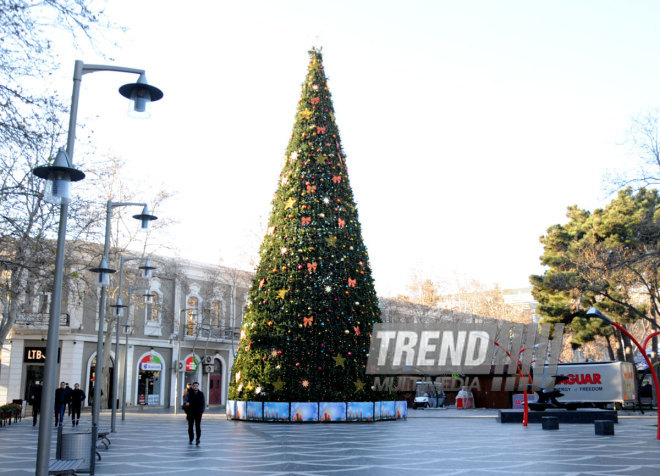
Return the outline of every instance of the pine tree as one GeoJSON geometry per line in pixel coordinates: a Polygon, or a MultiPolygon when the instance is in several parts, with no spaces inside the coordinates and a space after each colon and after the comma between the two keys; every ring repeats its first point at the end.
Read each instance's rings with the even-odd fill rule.
{"type": "Polygon", "coordinates": [[[292,135],[286,151],[286,160],[280,176],[266,235],[260,249],[260,263],[250,290],[237,354],[232,373],[229,398],[239,400],[288,401],[366,401],[376,398],[365,373],[372,326],[381,321],[379,307],[348,174],[323,65],[321,51],[313,48],[297,111],[292,135]]]}

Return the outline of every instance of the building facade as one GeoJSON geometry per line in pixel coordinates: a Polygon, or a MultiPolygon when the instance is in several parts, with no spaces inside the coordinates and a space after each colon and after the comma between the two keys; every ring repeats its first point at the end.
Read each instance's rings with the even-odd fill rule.
{"type": "MultiPolygon", "coordinates": [[[[119,407],[125,392],[127,407],[138,405],[167,407],[180,404],[186,382],[198,381],[210,405],[224,405],[227,398],[228,383],[252,274],[234,269],[198,263],[163,261],[163,265],[148,282],[138,280],[136,270],[126,269],[124,277],[123,316],[116,316],[116,308],[108,306],[104,323],[104,356],[110,356],[107,372],[101,377],[103,394],[110,407],[115,371],[117,376],[119,407]],[[116,323],[119,322],[119,339],[117,344],[116,323]]],[[[0,405],[18,398],[26,401],[35,382],[43,380],[49,315],[49,294],[42,293],[27,303],[0,351],[0,405]]],[[[99,297],[95,287],[83,292],[65,289],[60,320],[57,373],[57,382],[79,383],[87,396],[85,405],[90,406],[96,379],[95,371],[99,320],[99,297]]],[[[108,305],[115,304],[117,289],[108,287],[108,305]]]]}

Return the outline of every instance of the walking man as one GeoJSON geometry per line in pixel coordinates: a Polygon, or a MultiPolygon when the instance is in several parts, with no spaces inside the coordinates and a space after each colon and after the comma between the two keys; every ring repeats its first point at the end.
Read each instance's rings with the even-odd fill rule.
{"type": "Polygon", "coordinates": [[[66,389],[66,382],[61,382],[60,386],[55,392],[55,400],[54,404],[55,416],[55,426],[62,425],[65,411],[69,396],[69,393],[66,389]]]}
{"type": "Polygon", "coordinates": [[[38,415],[40,410],[42,394],[42,390],[43,388],[40,381],[36,381],[34,385],[32,386],[29,397],[29,402],[32,407],[33,422],[33,426],[36,426],[37,420],[38,415]]]}
{"type": "Polygon", "coordinates": [[[81,390],[78,383],[74,383],[74,389],[70,393],[71,416],[72,418],[72,426],[77,426],[79,422],[80,415],[82,403],[85,400],[86,396],[83,390],[81,390]]]}
{"type": "Polygon", "coordinates": [[[205,410],[205,397],[202,391],[199,390],[199,382],[193,382],[191,390],[187,392],[184,398],[184,405],[187,414],[188,426],[189,444],[192,444],[195,435],[193,431],[193,423],[195,427],[196,437],[196,445],[200,446],[201,430],[201,423],[202,415],[205,410]]]}

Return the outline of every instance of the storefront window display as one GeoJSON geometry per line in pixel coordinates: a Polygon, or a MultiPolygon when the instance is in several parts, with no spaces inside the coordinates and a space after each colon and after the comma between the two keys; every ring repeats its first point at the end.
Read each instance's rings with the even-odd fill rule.
{"type": "Polygon", "coordinates": [[[161,357],[153,353],[145,355],[139,362],[138,382],[137,387],[138,399],[137,403],[140,405],[161,405],[161,388],[163,365],[161,357]]]}

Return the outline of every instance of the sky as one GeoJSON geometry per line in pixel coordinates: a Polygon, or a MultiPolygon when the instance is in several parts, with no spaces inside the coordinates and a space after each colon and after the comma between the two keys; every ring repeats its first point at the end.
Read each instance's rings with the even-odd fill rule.
{"type": "Polygon", "coordinates": [[[186,3],[164,0],[114,0],[106,5],[107,18],[128,29],[106,35],[118,45],[103,47],[104,57],[89,47],[75,52],[69,41],[58,45],[62,68],[51,86],[68,99],[74,59],[146,69],[148,82],[164,90],[164,99],[152,105],[152,119],[140,122],[126,117],[127,104],[113,91],[135,77],[108,72],[84,76],[79,117],[99,150],[125,159],[125,173],[177,193],[160,214],[177,220],[166,237],[178,246],[178,255],[191,260],[253,268],[246,260],[257,255],[275,192],[312,46],[321,46],[341,138],[377,290],[382,297],[404,293],[413,272],[450,286],[469,279],[504,288],[528,287],[530,274],[542,273],[540,238],[552,224],[565,223],[566,207],[575,204],[590,211],[611,201],[604,175],[634,166],[624,142],[631,117],[660,106],[660,28],[660,1],[555,1],[342,0],[328,1],[204,0],[186,3]]]}

